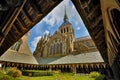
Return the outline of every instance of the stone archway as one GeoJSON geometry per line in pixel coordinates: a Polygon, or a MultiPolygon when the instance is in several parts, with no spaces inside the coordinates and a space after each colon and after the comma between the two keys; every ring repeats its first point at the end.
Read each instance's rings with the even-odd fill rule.
{"type": "Polygon", "coordinates": [[[114,8],[110,10],[109,18],[110,20],[111,27],[111,31],[108,31],[108,34],[110,41],[107,42],[108,48],[109,46],[108,50],[109,58],[109,62],[113,71],[114,74],[117,80],[118,79],[119,80],[120,78],[119,74],[120,76],[120,70],[119,72],[120,68],[120,60],[119,62],[120,58],[120,53],[119,55],[120,51],[120,47],[119,49],[120,43],[120,10],[116,9],[118,8],[114,8]],[[111,56],[114,55],[114,57],[111,56]]]}
{"type": "Polygon", "coordinates": [[[113,20],[112,19],[113,26],[112,27],[116,35],[116,38],[117,36],[119,40],[120,39],[119,34],[120,36],[120,30],[119,32],[120,28],[120,11],[118,9],[114,9],[112,10],[111,11],[112,18],[113,20]]]}

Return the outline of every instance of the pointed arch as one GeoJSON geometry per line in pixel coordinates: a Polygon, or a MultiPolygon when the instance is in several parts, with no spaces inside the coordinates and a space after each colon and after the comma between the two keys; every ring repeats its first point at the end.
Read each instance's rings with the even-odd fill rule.
{"type": "Polygon", "coordinates": [[[53,54],[55,54],[55,43],[53,46],[53,54]]]}
{"type": "Polygon", "coordinates": [[[52,53],[52,46],[50,46],[50,56],[52,53]]]}
{"type": "Polygon", "coordinates": [[[56,48],[58,54],[59,52],[59,43],[55,44],[57,45],[57,50],[56,48]]]}
{"type": "Polygon", "coordinates": [[[60,43],[60,52],[62,55],[62,43],[60,43]]]}
{"type": "Polygon", "coordinates": [[[112,9],[111,12],[112,20],[111,20],[113,24],[112,27],[113,30],[117,38],[120,40],[120,30],[119,32],[120,28],[120,11],[117,9],[112,9]]]}

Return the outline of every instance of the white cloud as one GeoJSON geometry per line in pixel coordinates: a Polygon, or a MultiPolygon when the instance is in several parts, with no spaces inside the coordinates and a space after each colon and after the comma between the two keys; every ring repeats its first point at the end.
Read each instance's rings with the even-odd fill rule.
{"type": "Polygon", "coordinates": [[[45,16],[47,17],[42,20],[44,21],[49,25],[52,27],[54,27],[55,24],[60,25],[63,21],[63,16],[64,18],[63,14],[64,15],[65,4],[66,6],[67,7],[70,0],[66,0],[62,1],[57,7],[54,7],[56,8],[52,10],[54,11],[52,11],[47,15],[49,16],[45,16]]]}
{"type": "Polygon", "coordinates": [[[89,35],[88,31],[86,29],[84,33],[85,35],[89,35]]]}
{"type": "MultiPolygon", "coordinates": [[[[53,27],[56,21],[57,20],[53,17],[49,18],[44,18],[44,20],[46,23],[47,24],[51,26],[52,27],[53,27]]],[[[51,15],[50,14],[50,16],[51,16],[51,15]]]]}
{"type": "Polygon", "coordinates": [[[50,32],[47,30],[43,33],[46,34],[48,35],[50,32]]]}
{"type": "MultiPolygon", "coordinates": [[[[73,21],[75,24],[76,25],[72,27],[80,26],[84,26],[83,22],[77,11],[78,10],[76,10],[74,5],[71,5],[71,1],[69,0],[63,0],[58,6],[53,9],[54,10],[50,12],[43,20],[46,24],[50,25],[49,28],[49,29],[53,29],[50,27],[55,27],[55,25],[60,25],[62,24],[64,15],[65,5],[66,7],[66,9],[69,20],[72,24],[73,21]]],[[[60,26],[56,26],[58,27],[60,26]]]]}
{"type": "Polygon", "coordinates": [[[75,7],[76,6],[72,5],[72,9],[75,9],[75,7]]]}
{"type": "Polygon", "coordinates": [[[75,23],[77,26],[79,24],[77,20],[75,23]]]}
{"type": "MultiPolygon", "coordinates": [[[[83,26],[84,28],[84,24],[81,18],[76,10],[74,5],[71,5],[71,1],[69,0],[64,0],[56,7],[44,18],[43,19],[43,20],[39,22],[36,26],[33,31],[36,31],[33,33],[38,35],[41,34],[39,35],[47,33],[45,34],[47,34],[51,32],[51,33],[55,33],[53,32],[57,29],[55,28],[58,27],[62,24],[64,16],[64,12],[65,8],[66,5],[67,16],[68,14],[69,22],[70,22],[75,25],[73,26],[75,29],[76,30],[80,30],[81,28],[81,31],[83,26]],[[50,26],[43,25],[46,24],[50,26]],[[45,30],[46,27],[48,30],[45,30]],[[59,26],[56,26],[57,25],[59,26]],[[48,31],[49,30],[51,31],[48,31]],[[46,32],[43,32],[44,31],[46,32]]],[[[35,48],[38,42],[41,37],[42,36],[38,36],[38,37],[33,38],[33,41],[31,43],[34,48],[35,48]]],[[[86,31],[84,32],[83,30],[82,33],[87,34],[89,33],[86,31]]]]}
{"type": "Polygon", "coordinates": [[[38,42],[41,38],[41,36],[36,36],[38,37],[35,37],[31,43],[34,48],[36,48],[38,42]]]}
{"type": "Polygon", "coordinates": [[[80,27],[77,27],[77,30],[80,30],[80,27]]]}
{"type": "Polygon", "coordinates": [[[32,30],[34,33],[35,34],[41,34],[41,31],[43,30],[43,26],[42,23],[41,25],[42,21],[38,23],[32,28],[32,30]]]}

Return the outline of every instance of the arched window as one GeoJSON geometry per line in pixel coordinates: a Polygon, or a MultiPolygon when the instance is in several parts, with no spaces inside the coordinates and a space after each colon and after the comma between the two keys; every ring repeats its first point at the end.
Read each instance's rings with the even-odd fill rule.
{"type": "Polygon", "coordinates": [[[53,45],[50,47],[52,48],[52,52],[50,53],[54,54],[54,52],[53,45]]]}
{"type": "Polygon", "coordinates": [[[53,50],[53,54],[55,54],[55,45],[54,43],[53,50]]]}
{"type": "Polygon", "coordinates": [[[57,42],[56,47],[56,52],[59,53],[59,44],[57,42]]]}
{"type": "Polygon", "coordinates": [[[50,48],[50,56],[52,53],[52,45],[50,48]]]}
{"type": "Polygon", "coordinates": [[[66,32],[64,27],[64,34],[66,32]]]}
{"type": "Polygon", "coordinates": [[[15,42],[14,46],[13,44],[10,49],[14,50],[14,48],[16,44],[15,42]]]}
{"type": "Polygon", "coordinates": [[[55,55],[57,52],[57,44],[55,42],[55,55]]]}
{"type": "Polygon", "coordinates": [[[22,40],[20,39],[17,44],[17,46],[16,50],[18,51],[22,43],[22,40]]]}
{"type": "Polygon", "coordinates": [[[67,28],[67,32],[69,32],[68,27],[67,28]]]}
{"type": "Polygon", "coordinates": [[[63,33],[63,30],[61,30],[61,33],[63,33]]]}
{"type": "Polygon", "coordinates": [[[17,41],[11,48],[13,50],[18,51],[22,43],[22,40],[21,39],[17,41]]]}
{"type": "Polygon", "coordinates": [[[60,43],[60,52],[62,55],[62,43],[60,43]]]}

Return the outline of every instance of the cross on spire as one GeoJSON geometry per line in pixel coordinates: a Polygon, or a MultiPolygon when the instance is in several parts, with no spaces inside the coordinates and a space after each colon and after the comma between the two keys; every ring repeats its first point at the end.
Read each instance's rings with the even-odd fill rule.
{"type": "Polygon", "coordinates": [[[66,11],[66,5],[65,7],[65,12],[64,17],[64,21],[68,21],[68,17],[66,11]]]}

